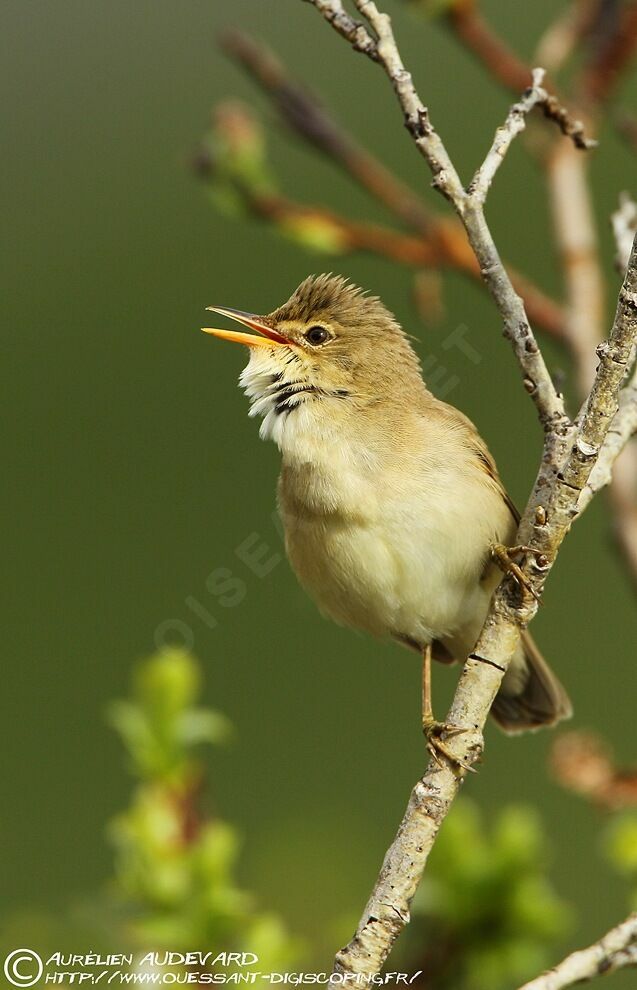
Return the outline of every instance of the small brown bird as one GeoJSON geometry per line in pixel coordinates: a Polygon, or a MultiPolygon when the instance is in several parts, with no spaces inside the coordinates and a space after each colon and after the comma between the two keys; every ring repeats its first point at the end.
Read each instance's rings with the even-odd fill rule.
{"type": "MultiPolygon", "coordinates": [[[[239,380],[251,402],[250,415],[263,417],[260,436],[273,439],[283,455],[278,495],[288,557],[299,580],[324,613],[336,622],[395,640],[419,652],[423,658],[423,726],[431,753],[451,758],[444,736],[459,730],[434,720],[431,703],[431,656],[444,662],[465,661],[475,646],[494,591],[503,576],[495,558],[503,558],[516,532],[518,515],[499,478],[493,458],[472,422],[454,407],[435,398],[424,384],[418,359],[399,323],[381,302],[337,275],[309,276],[283,305],[265,317],[221,307],[208,307],[243,324],[258,334],[206,328],[207,333],[249,346],[250,359],[239,380]]],[[[526,631],[491,710],[495,720],[507,733],[553,724],[571,714],[569,698],[526,631]]]]}

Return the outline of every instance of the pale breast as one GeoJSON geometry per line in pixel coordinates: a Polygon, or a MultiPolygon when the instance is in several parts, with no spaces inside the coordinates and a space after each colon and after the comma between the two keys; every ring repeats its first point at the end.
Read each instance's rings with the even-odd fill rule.
{"type": "Polygon", "coordinates": [[[483,483],[479,473],[458,476],[453,462],[440,463],[423,462],[419,476],[412,470],[399,472],[387,467],[381,476],[371,467],[346,458],[334,472],[315,464],[293,469],[284,467],[280,481],[279,498],[289,559],[300,581],[322,611],[336,621],[381,636],[406,636],[419,643],[450,636],[484,597],[479,584],[491,541],[504,539],[512,520],[500,495],[491,486],[483,483]]]}

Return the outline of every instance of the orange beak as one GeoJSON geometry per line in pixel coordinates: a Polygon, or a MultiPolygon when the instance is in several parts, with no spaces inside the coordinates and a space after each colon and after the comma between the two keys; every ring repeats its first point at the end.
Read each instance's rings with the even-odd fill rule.
{"type": "Polygon", "coordinates": [[[202,328],[203,332],[210,334],[222,339],[243,344],[249,347],[268,347],[286,345],[290,343],[287,339],[270,327],[266,321],[266,318],[234,309],[223,307],[210,306],[206,309],[230,318],[257,332],[260,336],[231,330],[210,328],[202,328]]]}

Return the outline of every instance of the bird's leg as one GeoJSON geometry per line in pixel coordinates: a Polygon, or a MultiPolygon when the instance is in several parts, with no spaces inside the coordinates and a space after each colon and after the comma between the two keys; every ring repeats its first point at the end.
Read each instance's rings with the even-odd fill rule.
{"type": "Polygon", "coordinates": [[[492,557],[504,574],[512,577],[515,581],[522,594],[528,593],[540,604],[540,598],[527,577],[513,558],[518,555],[529,554],[535,556],[539,563],[546,559],[545,554],[532,547],[525,545],[520,545],[509,547],[495,542],[490,548],[492,557]]]}
{"type": "Polygon", "coordinates": [[[445,758],[454,766],[475,772],[474,768],[455,756],[448,748],[441,736],[452,736],[468,731],[464,728],[437,721],[434,716],[432,704],[431,678],[432,656],[432,649],[430,644],[423,649],[422,658],[422,729],[427,741],[427,749],[439,767],[443,766],[441,757],[445,758]]]}

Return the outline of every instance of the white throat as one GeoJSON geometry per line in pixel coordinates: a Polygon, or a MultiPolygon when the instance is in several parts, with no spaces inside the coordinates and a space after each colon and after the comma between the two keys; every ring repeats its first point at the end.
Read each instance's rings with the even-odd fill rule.
{"type": "Polygon", "coordinates": [[[285,355],[275,354],[263,348],[252,350],[249,362],[238,380],[250,400],[250,417],[261,416],[260,438],[272,439],[286,456],[293,460],[312,461],[318,445],[324,445],[334,433],[334,418],[325,407],[334,403],[340,407],[350,394],[345,390],[326,390],[313,381],[312,369],[291,350],[285,355]]]}

